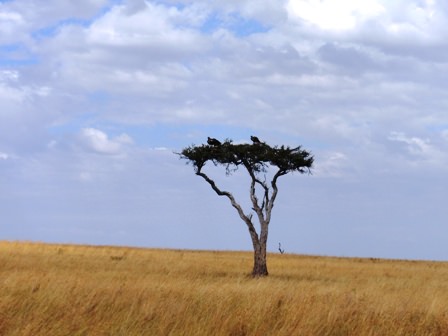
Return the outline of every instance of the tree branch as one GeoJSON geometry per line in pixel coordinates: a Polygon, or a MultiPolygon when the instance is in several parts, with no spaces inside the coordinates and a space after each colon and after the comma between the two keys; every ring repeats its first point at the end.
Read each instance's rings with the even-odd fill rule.
{"type": "Polygon", "coordinates": [[[281,169],[280,168],[274,176],[271,182],[272,188],[273,190],[271,198],[266,209],[266,220],[269,222],[271,218],[271,214],[274,203],[278,193],[277,181],[279,177],[284,175],[288,172],[281,169]]]}
{"type": "Polygon", "coordinates": [[[260,234],[260,240],[267,239],[267,226],[269,223],[265,217],[263,211],[264,205],[265,207],[264,200],[261,208],[258,203],[258,199],[256,195],[256,189],[255,187],[256,183],[260,184],[265,190],[265,194],[268,193],[268,188],[263,182],[256,178],[254,171],[253,166],[246,161],[243,162],[243,163],[251,178],[250,194],[251,202],[252,200],[253,209],[257,215],[260,225],[261,229],[260,234]]]}
{"type": "Polygon", "coordinates": [[[237,211],[240,217],[247,225],[254,243],[254,241],[258,242],[258,235],[252,222],[252,215],[245,215],[243,210],[241,206],[237,203],[233,195],[229,192],[220,190],[217,186],[216,183],[205,174],[198,169],[196,175],[201,177],[206,181],[207,181],[214,191],[220,196],[226,196],[230,200],[231,204],[237,211]]]}
{"type": "Polygon", "coordinates": [[[264,190],[263,202],[262,203],[261,207],[261,211],[264,211],[266,206],[269,204],[269,187],[265,184],[267,183],[260,181],[262,180],[257,179],[254,181],[261,185],[264,190]]]}

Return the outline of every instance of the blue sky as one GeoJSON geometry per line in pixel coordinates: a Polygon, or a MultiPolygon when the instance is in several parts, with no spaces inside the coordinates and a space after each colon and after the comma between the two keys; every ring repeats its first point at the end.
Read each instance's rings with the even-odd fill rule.
{"type": "MultiPolygon", "coordinates": [[[[448,14],[443,2],[434,0],[396,1],[375,0],[335,2],[330,0],[208,1],[169,0],[163,1],[121,0],[45,1],[0,1],[0,240],[27,240],[51,242],[125,245],[170,248],[251,250],[248,231],[226,198],[220,198],[173,153],[191,144],[203,144],[208,136],[243,142],[253,134],[273,145],[302,145],[316,156],[313,174],[283,176],[270,228],[269,251],[276,251],[279,241],[287,252],[326,255],[447,260],[446,235],[448,166],[447,61],[448,14]]],[[[226,178],[223,172],[209,170],[220,183],[247,206],[249,182],[242,173],[226,178]]]]}

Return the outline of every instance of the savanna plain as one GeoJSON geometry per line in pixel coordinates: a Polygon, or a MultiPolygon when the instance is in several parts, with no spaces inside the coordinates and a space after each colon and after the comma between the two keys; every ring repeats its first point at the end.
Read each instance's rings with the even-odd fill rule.
{"type": "Polygon", "coordinates": [[[63,245],[17,242],[0,242],[0,335],[260,335],[448,335],[448,263],[438,262],[319,257],[270,253],[268,257],[269,277],[257,279],[251,278],[252,256],[251,252],[224,252],[148,249],[63,245]]]}

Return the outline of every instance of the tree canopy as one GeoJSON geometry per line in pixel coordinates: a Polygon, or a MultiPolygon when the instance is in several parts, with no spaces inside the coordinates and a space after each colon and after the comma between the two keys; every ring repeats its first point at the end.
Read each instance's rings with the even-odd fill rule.
{"type": "Polygon", "coordinates": [[[181,158],[189,160],[196,169],[196,173],[200,173],[207,162],[212,162],[215,166],[220,165],[224,165],[228,174],[242,165],[255,173],[266,172],[269,165],[279,167],[276,175],[281,176],[295,171],[301,173],[310,172],[314,159],[310,152],[303,150],[301,146],[291,148],[288,146],[270,146],[263,142],[248,144],[234,144],[232,140],[226,140],[220,145],[208,145],[204,144],[199,146],[192,145],[182,150],[180,154],[181,158]]]}

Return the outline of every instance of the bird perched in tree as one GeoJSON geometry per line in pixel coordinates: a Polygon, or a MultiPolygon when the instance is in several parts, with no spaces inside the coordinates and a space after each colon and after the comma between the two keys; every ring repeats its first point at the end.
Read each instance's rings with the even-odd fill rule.
{"type": "Polygon", "coordinates": [[[220,146],[221,144],[222,143],[218,140],[217,139],[208,137],[207,142],[209,145],[214,146],[220,146]]]}
{"type": "Polygon", "coordinates": [[[256,144],[261,144],[261,142],[258,137],[254,136],[252,136],[250,137],[253,143],[256,144]]]}

